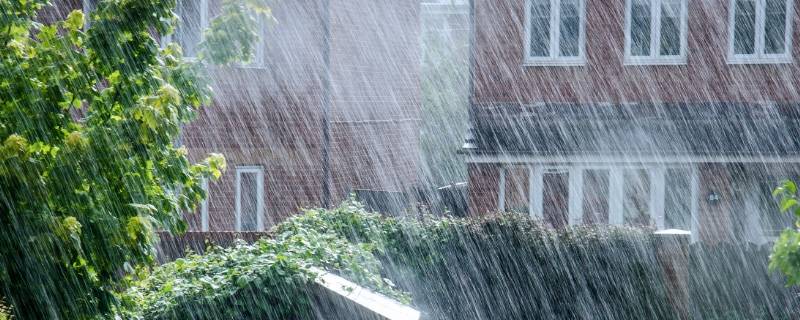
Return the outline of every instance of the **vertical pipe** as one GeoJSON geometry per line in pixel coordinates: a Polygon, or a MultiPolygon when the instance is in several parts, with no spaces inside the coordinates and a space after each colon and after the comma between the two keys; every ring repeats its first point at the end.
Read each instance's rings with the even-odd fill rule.
{"type": "Polygon", "coordinates": [[[323,43],[322,48],[324,69],[324,73],[322,79],[322,107],[323,111],[322,124],[322,148],[321,152],[322,170],[322,199],[323,207],[329,208],[331,204],[331,194],[330,185],[331,181],[330,154],[330,124],[331,102],[331,59],[330,55],[331,37],[330,25],[331,21],[330,12],[330,0],[322,0],[323,34],[323,43]]]}
{"type": "Polygon", "coordinates": [[[505,212],[506,185],[506,168],[500,164],[499,168],[500,172],[499,173],[499,178],[498,185],[499,183],[498,192],[498,212],[505,212]]]}

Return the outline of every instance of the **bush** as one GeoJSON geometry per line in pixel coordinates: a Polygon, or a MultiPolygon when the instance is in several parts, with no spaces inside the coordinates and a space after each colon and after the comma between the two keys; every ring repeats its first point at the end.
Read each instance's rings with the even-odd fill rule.
{"type": "MultiPolygon", "coordinates": [[[[161,266],[138,282],[121,297],[127,308],[119,312],[126,318],[140,319],[313,319],[310,286],[316,276],[310,267],[315,266],[337,273],[358,283],[403,301],[410,301],[407,295],[392,288],[380,275],[380,263],[370,252],[368,244],[354,244],[330,232],[321,232],[313,228],[296,229],[284,228],[274,239],[262,239],[251,245],[240,242],[233,248],[210,248],[205,255],[190,254],[185,258],[161,266]]],[[[316,211],[309,211],[303,216],[312,217],[316,211]]]]}
{"type": "Polygon", "coordinates": [[[672,318],[671,308],[667,303],[666,293],[653,249],[653,239],[650,232],[625,228],[580,228],[564,231],[551,230],[538,221],[514,214],[507,214],[468,219],[439,218],[407,219],[382,218],[375,214],[366,213],[358,204],[351,203],[331,211],[320,211],[290,219],[280,230],[316,229],[325,232],[333,232],[356,243],[368,244],[381,259],[385,276],[397,282],[398,287],[411,292],[416,306],[433,318],[455,319],[584,318],[672,318]]]}

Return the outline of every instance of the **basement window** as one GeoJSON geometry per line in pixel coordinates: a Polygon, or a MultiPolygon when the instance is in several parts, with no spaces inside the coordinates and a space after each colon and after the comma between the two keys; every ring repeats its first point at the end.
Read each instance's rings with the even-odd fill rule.
{"type": "Polygon", "coordinates": [[[729,63],[791,63],[791,29],[792,23],[793,1],[785,0],[731,0],[729,23],[730,27],[729,63]]]}
{"type": "Polygon", "coordinates": [[[526,31],[525,60],[525,65],[581,65],[585,64],[584,53],[585,37],[584,33],[585,17],[585,0],[527,0],[526,19],[525,27],[526,31]]]}

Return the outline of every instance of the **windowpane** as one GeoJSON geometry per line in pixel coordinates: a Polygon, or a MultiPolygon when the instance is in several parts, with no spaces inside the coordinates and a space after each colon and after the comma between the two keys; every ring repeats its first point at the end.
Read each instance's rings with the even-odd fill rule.
{"type": "Polygon", "coordinates": [[[550,36],[550,0],[533,0],[531,10],[530,41],[530,56],[537,57],[545,57],[550,56],[549,52],[550,36]]]}
{"type": "Polygon", "coordinates": [[[625,224],[637,226],[647,226],[651,225],[651,220],[649,212],[650,186],[650,178],[647,171],[642,169],[629,169],[624,171],[624,190],[623,213],[623,219],[625,224]]]}
{"type": "Polygon", "coordinates": [[[258,190],[258,180],[257,182],[258,175],[255,173],[241,173],[240,180],[240,197],[241,227],[241,231],[257,231],[258,197],[259,199],[258,190]]]}
{"type": "Polygon", "coordinates": [[[650,0],[632,0],[630,32],[631,42],[631,46],[630,51],[632,56],[650,56],[651,32],[651,7],[650,0]]]}
{"type": "Polygon", "coordinates": [[[584,172],[583,203],[583,224],[608,224],[609,220],[609,170],[588,170],[584,172]]]}
{"type": "Polygon", "coordinates": [[[681,43],[681,17],[682,5],[680,0],[663,0],[661,7],[661,17],[660,26],[661,30],[660,45],[660,55],[665,56],[671,56],[680,55],[681,43]]]}
{"type": "Polygon", "coordinates": [[[202,35],[202,31],[203,27],[201,19],[202,1],[196,0],[191,1],[178,1],[178,5],[176,11],[180,18],[178,26],[175,33],[178,44],[182,47],[184,56],[189,57],[193,57],[197,55],[202,35]]]}
{"type": "Polygon", "coordinates": [[[567,57],[574,57],[579,56],[580,50],[579,40],[580,34],[580,5],[579,0],[561,0],[560,11],[560,27],[559,31],[560,35],[559,44],[559,50],[560,56],[567,57]]]}
{"type": "Polygon", "coordinates": [[[522,166],[506,167],[505,190],[505,211],[507,212],[528,213],[529,195],[528,187],[529,189],[529,168],[522,166]]]}
{"type": "Polygon", "coordinates": [[[548,172],[543,175],[543,217],[546,223],[555,228],[562,228],[568,226],[568,214],[569,192],[568,186],[569,184],[568,173],[564,172],[548,172]]]}
{"type": "Polygon", "coordinates": [[[786,18],[787,2],[784,0],[766,0],[765,24],[764,45],[765,54],[780,54],[785,53],[786,18]]]}
{"type": "Polygon", "coordinates": [[[691,180],[691,171],[688,169],[667,169],[665,179],[665,227],[668,229],[673,229],[690,230],[691,226],[691,201],[692,197],[691,180]]]}
{"type": "Polygon", "coordinates": [[[756,13],[756,4],[755,0],[737,0],[735,5],[734,26],[734,54],[755,54],[755,35],[756,13]]]}

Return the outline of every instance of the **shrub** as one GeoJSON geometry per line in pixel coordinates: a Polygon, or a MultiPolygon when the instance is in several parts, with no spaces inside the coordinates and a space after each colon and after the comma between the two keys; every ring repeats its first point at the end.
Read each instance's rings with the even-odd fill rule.
{"type": "MultiPolygon", "coordinates": [[[[358,283],[403,301],[409,302],[408,295],[393,289],[380,275],[380,262],[371,254],[368,244],[355,244],[321,228],[301,228],[278,227],[282,231],[273,239],[262,239],[251,245],[240,242],[233,248],[212,248],[204,255],[191,254],[186,257],[161,266],[121,296],[127,307],[119,312],[127,318],[145,319],[313,319],[310,286],[316,276],[311,270],[312,265],[337,273],[358,283]]],[[[317,211],[308,211],[303,217],[311,220],[317,211]]]]}
{"type": "Polygon", "coordinates": [[[495,319],[543,318],[672,318],[653,248],[651,232],[626,228],[579,228],[563,231],[551,230],[538,221],[514,213],[467,219],[425,217],[421,219],[385,218],[366,212],[358,204],[350,202],[335,210],[319,211],[289,219],[279,230],[301,230],[309,228],[335,233],[352,241],[372,247],[383,263],[383,273],[413,295],[415,305],[433,318],[458,319],[490,318],[495,319]]]}

